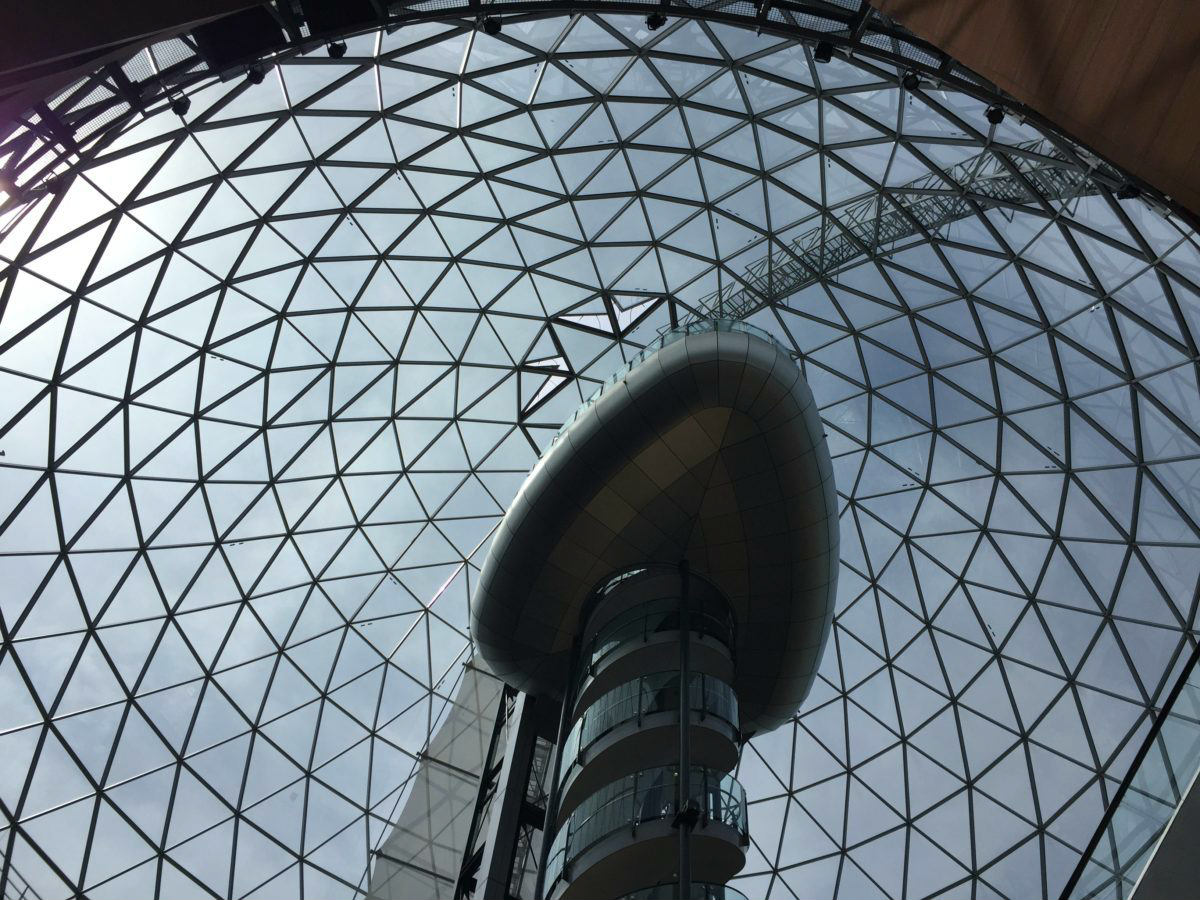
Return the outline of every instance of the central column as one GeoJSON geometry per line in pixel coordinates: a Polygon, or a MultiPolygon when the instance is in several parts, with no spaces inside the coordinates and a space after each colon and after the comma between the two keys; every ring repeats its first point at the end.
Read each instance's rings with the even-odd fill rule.
{"type": "Polygon", "coordinates": [[[640,567],[610,580],[596,591],[581,634],[581,653],[563,693],[568,698],[557,784],[555,831],[543,881],[546,898],[709,896],[742,868],[747,840],[744,793],[731,775],[739,756],[738,705],[732,682],[736,639],[733,615],[720,592],[691,573],[686,563],[640,567]]]}

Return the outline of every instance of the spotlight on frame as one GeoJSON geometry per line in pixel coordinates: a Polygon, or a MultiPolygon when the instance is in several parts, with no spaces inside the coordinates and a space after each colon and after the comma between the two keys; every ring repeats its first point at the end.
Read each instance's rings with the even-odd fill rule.
{"type": "Polygon", "coordinates": [[[180,117],[184,116],[189,112],[191,104],[190,98],[185,95],[173,99],[170,108],[173,113],[180,117]]]}
{"type": "Polygon", "coordinates": [[[645,21],[646,27],[651,31],[656,31],[667,24],[667,18],[662,12],[656,11],[646,16],[645,21]]]}
{"type": "Polygon", "coordinates": [[[986,120],[992,125],[996,126],[1002,123],[1005,117],[1005,110],[1000,106],[995,104],[988,107],[986,111],[986,120]]]}
{"type": "Polygon", "coordinates": [[[482,21],[483,28],[484,32],[490,36],[496,36],[502,31],[502,24],[500,18],[496,16],[487,16],[482,21]]]}
{"type": "Polygon", "coordinates": [[[833,52],[833,46],[830,42],[822,40],[817,43],[813,52],[813,56],[816,62],[824,64],[828,63],[832,60],[833,52]]]}
{"type": "Polygon", "coordinates": [[[332,41],[327,46],[327,52],[330,57],[336,59],[340,59],[344,57],[347,51],[347,45],[345,41],[332,41]]]}

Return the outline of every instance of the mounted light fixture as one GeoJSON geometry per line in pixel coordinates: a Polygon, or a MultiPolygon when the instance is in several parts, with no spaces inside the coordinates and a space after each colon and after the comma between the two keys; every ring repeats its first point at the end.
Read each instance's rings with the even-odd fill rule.
{"type": "Polygon", "coordinates": [[[501,19],[496,16],[488,16],[482,19],[483,30],[487,34],[494,37],[498,35],[502,29],[501,19]]]}
{"type": "Polygon", "coordinates": [[[191,104],[190,98],[185,95],[182,95],[172,100],[170,108],[173,113],[180,117],[184,116],[189,112],[191,104]]]}
{"type": "Polygon", "coordinates": [[[903,87],[909,91],[913,91],[919,88],[921,83],[919,77],[915,72],[909,71],[903,76],[902,83],[903,87]]]}
{"type": "Polygon", "coordinates": [[[833,52],[833,45],[827,41],[819,41],[814,48],[813,55],[815,61],[819,63],[828,63],[832,60],[833,52]]]}
{"type": "Polygon", "coordinates": [[[261,65],[254,65],[248,68],[246,75],[246,79],[250,84],[257,85],[262,84],[265,79],[265,71],[261,65]]]}
{"type": "Polygon", "coordinates": [[[1005,110],[1000,106],[995,104],[988,107],[986,111],[986,118],[989,123],[994,126],[1001,124],[1005,117],[1005,110]]]}
{"type": "Polygon", "coordinates": [[[341,59],[346,55],[347,49],[346,41],[334,41],[327,44],[327,52],[330,57],[336,59],[341,59]]]}
{"type": "Polygon", "coordinates": [[[661,12],[656,11],[646,16],[645,23],[647,28],[651,31],[656,31],[667,24],[667,17],[661,12]]]}

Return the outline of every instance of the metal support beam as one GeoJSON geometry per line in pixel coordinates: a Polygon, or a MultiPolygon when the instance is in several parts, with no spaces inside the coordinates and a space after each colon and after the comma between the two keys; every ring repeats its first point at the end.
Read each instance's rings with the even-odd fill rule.
{"type": "Polygon", "coordinates": [[[464,850],[464,858],[461,865],[454,893],[455,898],[469,897],[474,893],[484,848],[479,831],[492,794],[496,789],[498,777],[503,768],[502,756],[505,752],[505,725],[509,718],[516,696],[516,690],[505,685],[498,699],[498,708],[479,782],[475,804],[464,850]]]}
{"type": "Polygon", "coordinates": [[[508,739],[502,767],[497,780],[496,791],[474,892],[476,897],[500,900],[508,896],[518,829],[523,815],[527,815],[524,807],[533,751],[537,736],[535,709],[536,699],[526,694],[518,694],[508,720],[508,739]]]}

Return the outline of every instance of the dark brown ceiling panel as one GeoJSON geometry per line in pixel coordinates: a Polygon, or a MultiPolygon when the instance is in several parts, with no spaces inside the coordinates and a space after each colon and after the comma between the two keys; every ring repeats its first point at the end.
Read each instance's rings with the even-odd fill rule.
{"type": "Polygon", "coordinates": [[[1200,23],[1200,6],[1192,0],[989,0],[871,0],[874,5],[1061,127],[1064,131],[1195,212],[1200,210],[1200,23]]]}

